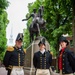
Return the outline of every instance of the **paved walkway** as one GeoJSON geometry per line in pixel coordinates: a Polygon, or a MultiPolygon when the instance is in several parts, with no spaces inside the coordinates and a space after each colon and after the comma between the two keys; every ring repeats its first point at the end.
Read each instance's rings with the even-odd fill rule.
{"type": "Polygon", "coordinates": [[[0,67],[0,75],[7,75],[7,72],[4,67],[0,67]]]}

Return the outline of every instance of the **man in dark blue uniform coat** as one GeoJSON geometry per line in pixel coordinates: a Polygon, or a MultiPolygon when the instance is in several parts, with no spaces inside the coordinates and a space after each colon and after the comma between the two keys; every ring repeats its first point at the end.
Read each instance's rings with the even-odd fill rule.
{"type": "Polygon", "coordinates": [[[38,46],[39,44],[39,51],[35,53],[34,54],[33,60],[33,64],[36,69],[36,75],[50,75],[49,69],[51,65],[52,60],[52,56],[47,50],[46,52],[45,43],[45,39],[44,38],[39,42],[38,46]]]}
{"type": "Polygon", "coordinates": [[[23,34],[21,33],[18,34],[17,38],[16,37],[15,46],[14,47],[13,46],[11,46],[7,48],[7,50],[4,57],[3,63],[7,71],[8,71],[7,75],[10,75],[11,74],[11,75],[20,75],[20,74],[18,74],[18,72],[16,72],[16,70],[20,69],[20,73],[22,73],[22,75],[24,75],[24,72],[23,73],[24,57],[25,57],[25,52],[24,49],[22,48],[23,34]],[[17,69],[15,70],[15,69],[17,69]],[[16,74],[17,73],[17,74],[16,74]]]}

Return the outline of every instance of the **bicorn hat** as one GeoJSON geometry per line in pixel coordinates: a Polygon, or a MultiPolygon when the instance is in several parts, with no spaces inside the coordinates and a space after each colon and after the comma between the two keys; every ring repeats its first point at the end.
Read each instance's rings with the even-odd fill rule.
{"type": "Polygon", "coordinates": [[[44,44],[45,46],[45,38],[42,38],[38,44],[40,47],[40,44],[44,44]]]}
{"type": "Polygon", "coordinates": [[[20,41],[19,40],[23,41],[23,33],[19,33],[17,36],[16,41],[20,41]]]}
{"type": "Polygon", "coordinates": [[[61,36],[59,39],[59,43],[64,42],[68,43],[67,44],[68,46],[69,43],[67,39],[65,38],[67,37],[61,36]]]}

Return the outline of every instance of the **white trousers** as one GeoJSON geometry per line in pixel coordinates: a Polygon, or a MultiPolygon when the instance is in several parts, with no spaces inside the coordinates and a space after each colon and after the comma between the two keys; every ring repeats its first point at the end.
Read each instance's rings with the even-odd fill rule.
{"type": "Polygon", "coordinates": [[[13,67],[13,68],[10,75],[24,75],[24,71],[23,68],[21,68],[13,67]]]}
{"type": "Polygon", "coordinates": [[[37,69],[36,74],[37,75],[50,75],[50,73],[49,69],[37,69]]]}
{"type": "Polygon", "coordinates": [[[73,75],[73,73],[71,74],[62,74],[62,70],[60,70],[60,75],[73,75]]]}

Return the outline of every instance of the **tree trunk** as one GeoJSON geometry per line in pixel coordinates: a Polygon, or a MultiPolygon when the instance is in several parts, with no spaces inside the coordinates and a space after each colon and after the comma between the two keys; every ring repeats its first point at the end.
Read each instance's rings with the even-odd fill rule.
{"type": "Polygon", "coordinates": [[[73,29],[72,27],[73,33],[73,44],[74,54],[75,52],[75,18],[73,18],[73,27],[72,25],[73,29]]]}
{"type": "Polygon", "coordinates": [[[73,33],[73,44],[74,54],[75,52],[75,1],[73,0],[72,0],[73,2],[72,1],[73,6],[72,4],[73,14],[73,23],[72,27],[73,33]]]}

